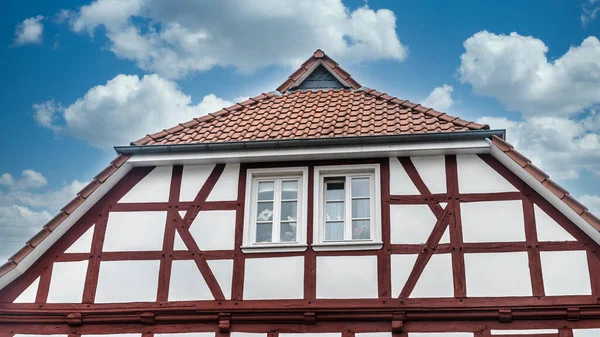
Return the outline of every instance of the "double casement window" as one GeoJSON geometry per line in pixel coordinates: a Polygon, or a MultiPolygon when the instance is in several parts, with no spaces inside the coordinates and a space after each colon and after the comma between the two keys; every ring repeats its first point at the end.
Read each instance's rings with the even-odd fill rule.
{"type": "Polygon", "coordinates": [[[244,243],[242,250],[250,252],[257,252],[271,250],[306,250],[307,180],[308,168],[272,168],[270,169],[254,169],[248,170],[245,208],[246,214],[244,233],[244,243]]]}
{"type": "MultiPolygon", "coordinates": [[[[380,194],[379,182],[380,180],[379,165],[373,164],[364,165],[318,166],[314,168],[312,224],[313,228],[313,249],[318,250],[359,249],[376,249],[381,247],[380,194]]],[[[247,173],[243,252],[278,251],[301,251],[307,249],[308,185],[308,167],[293,168],[250,169],[247,173]]]]}
{"type": "Polygon", "coordinates": [[[314,182],[314,219],[315,229],[313,239],[313,249],[318,250],[343,249],[376,249],[381,247],[381,224],[380,215],[381,211],[380,194],[380,170],[378,164],[327,166],[315,167],[314,182]]]}

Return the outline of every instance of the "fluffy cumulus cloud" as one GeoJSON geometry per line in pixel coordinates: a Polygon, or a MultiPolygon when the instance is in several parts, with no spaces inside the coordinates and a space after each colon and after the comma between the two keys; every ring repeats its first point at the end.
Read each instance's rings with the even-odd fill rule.
{"type": "Polygon", "coordinates": [[[592,113],[587,117],[579,120],[550,117],[535,117],[520,121],[510,120],[504,117],[481,117],[478,122],[488,124],[495,129],[507,129],[507,140],[517,149],[533,161],[535,165],[541,167],[555,179],[559,180],[578,179],[580,171],[587,171],[600,176],[600,114],[592,113]]]}
{"type": "Polygon", "coordinates": [[[590,36],[577,46],[572,46],[566,53],[550,61],[547,56],[548,48],[543,41],[531,36],[523,36],[513,32],[509,35],[500,35],[483,31],[475,34],[464,42],[465,51],[461,56],[461,63],[459,69],[460,80],[471,85],[476,93],[496,98],[509,109],[522,112],[525,116],[534,116],[538,115],[564,117],[572,116],[584,109],[592,107],[600,103],[600,42],[596,37],[590,36]]]}
{"type": "Polygon", "coordinates": [[[588,207],[589,211],[596,215],[596,216],[600,217],[600,195],[583,195],[578,198],[578,200],[588,207]]]}
{"type": "Polygon", "coordinates": [[[443,86],[435,88],[423,102],[422,105],[428,107],[443,111],[446,110],[452,106],[454,102],[452,97],[453,87],[445,83],[443,86]]]}
{"type": "Polygon", "coordinates": [[[70,13],[62,12],[61,17],[68,18],[71,28],[77,32],[93,34],[102,26],[110,42],[109,47],[117,56],[135,61],[140,68],[172,78],[178,78],[194,72],[203,71],[216,67],[233,67],[243,72],[249,72],[261,67],[273,64],[296,65],[318,48],[322,48],[329,54],[341,59],[357,62],[378,59],[404,60],[407,56],[407,48],[401,42],[395,31],[396,19],[394,13],[386,9],[373,10],[365,6],[352,10],[344,6],[341,0],[272,1],[256,0],[238,2],[234,1],[219,1],[215,2],[184,0],[173,6],[170,0],[97,0],[70,13]]]}
{"type": "Polygon", "coordinates": [[[146,75],[141,78],[135,75],[124,75],[120,74],[110,80],[105,84],[91,88],[85,95],[66,107],[52,101],[35,104],[33,108],[35,121],[40,125],[59,133],[66,133],[76,138],[82,139],[94,146],[102,148],[107,148],[117,145],[125,145],[147,134],[177,125],[177,124],[218,110],[233,103],[219,98],[212,94],[205,96],[198,104],[193,105],[190,96],[182,92],[174,82],[163,78],[158,75],[146,75]]]}
{"type": "Polygon", "coordinates": [[[87,184],[76,180],[57,189],[39,190],[48,183],[46,178],[41,173],[28,169],[23,171],[20,178],[16,179],[7,173],[0,175],[0,234],[0,264],[19,249],[31,236],[41,229],[44,224],[66,204],[87,184]]]}
{"type": "Polygon", "coordinates": [[[580,18],[583,26],[586,27],[590,23],[594,21],[600,11],[600,0],[583,0],[582,7],[582,13],[580,18]]]}
{"type": "Polygon", "coordinates": [[[42,42],[43,26],[42,19],[43,21],[44,17],[40,15],[34,17],[28,18],[16,25],[14,43],[16,45],[34,44],[38,44],[42,42]]]}

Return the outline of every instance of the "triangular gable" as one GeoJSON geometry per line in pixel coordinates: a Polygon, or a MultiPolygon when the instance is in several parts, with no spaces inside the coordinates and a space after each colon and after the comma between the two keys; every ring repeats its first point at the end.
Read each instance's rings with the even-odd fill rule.
{"type": "Polygon", "coordinates": [[[293,73],[284,83],[276,89],[282,93],[288,90],[297,89],[317,89],[332,88],[336,89],[347,88],[358,89],[362,86],[352,78],[350,74],[343,70],[335,61],[325,54],[322,50],[318,49],[309,59],[302,64],[300,68],[293,73]]]}

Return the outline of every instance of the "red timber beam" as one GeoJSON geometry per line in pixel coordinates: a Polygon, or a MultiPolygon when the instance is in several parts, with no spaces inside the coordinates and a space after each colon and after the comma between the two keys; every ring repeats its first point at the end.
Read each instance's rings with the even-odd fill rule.
{"type": "Polygon", "coordinates": [[[600,246],[546,200],[507,168],[490,155],[478,155],[481,159],[513,185],[516,189],[520,191],[523,204],[526,228],[526,237],[531,275],[534,293],[543,294],[538,296],[543,296],[544,292],[543,283],[541,272],[541,265],[539,257],[541,251],[549,251],[584,250],[587,252],[588,262],[588,267],[590,275],[590,282],[592,290],[592,295],[600,301],[600,246]],[[576,244],[571,242],[537,242],[537,236],[535,232],[535,218],[533,212],[533,206],[534,204],[547,214],[572,236],[578,241],[576,244]]]}

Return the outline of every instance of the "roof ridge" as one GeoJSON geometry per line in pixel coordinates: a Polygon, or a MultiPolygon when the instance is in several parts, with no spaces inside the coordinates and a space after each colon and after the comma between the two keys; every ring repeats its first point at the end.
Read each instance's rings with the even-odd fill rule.
{"type": "Polygon", "coordinates": [[[228,107],[223,108],[214,112],[198,117],[194,117],[191,121],[184,122],[170,128],[159,131],[152,134],[149,134],[135,141],[131,142],[131,145],[145,145],[154,140],[160,139],[172,134],[176,134],[188,128],[196,126],[203,122],[211,120],[215,118],[227,115],[232,112],[238,111],[246,107],[254,105],[273,97],[278,96],[272,92],[267,93],[261,93],[260,95],[253,97],[241,102],[236,103],[228,107]]]}
{"type": "Polygon", "coordinates": [[[490,126],[487,124],[481,124],[471,121],[464,120],[459,117],[453,116],[446,113],[438,111],[432,108],[425,107],[420,104],[414,103],[408,100],[403,100],[397,97],[389,95],[367,87],[363,87],[358,91],[362,91],[369,95],[371,95],[389,102],[400,105],[401,107],[410,109],[423,114],[440,119],[446,122],[450,122],[461,127],[465,127],[472,130],[489,130],[490,126]]]}

